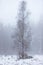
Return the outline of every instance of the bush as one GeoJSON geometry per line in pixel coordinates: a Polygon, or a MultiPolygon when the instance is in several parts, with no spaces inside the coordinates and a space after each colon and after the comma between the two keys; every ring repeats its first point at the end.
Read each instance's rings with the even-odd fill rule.
{"type": "Polygon", "coordinates": [[[23,56],[21,52],[19,55],[19,59],[30,59],[34,57],[30,56],[28,56],[25,52],[23,56]]]}

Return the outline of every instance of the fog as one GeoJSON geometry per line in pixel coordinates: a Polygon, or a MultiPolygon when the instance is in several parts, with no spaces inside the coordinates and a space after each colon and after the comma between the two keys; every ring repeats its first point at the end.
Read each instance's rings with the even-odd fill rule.
{"type": "MultiPolygon", "coordinates": [[[[11,39],[12,31],[14,30],[12,30],[16,25],[17,16],[19,8],[19,5],[21,0],[16,1],[18,0],[0,0],[0,54],[16,54],[14,52],[13,45],[14,43],[12,37],[11,39]]],[[[29,19],[29,20],[31,24],[32,32],[32,36],[31,49],[30,53],[35,54],[43,54],[43,0],[25,0],[27,3],[27,7],[26,7],[29,12],[30,12],[29,19]]]]}
{"type": "MultiPolygon", "coordinates": [[[[13,21],[15,24],[15,19],[17,15],[20,2],[21,1],[23,0],[17,0],[19,1],[15,0],[6,0],[8,1],[4,0],[0,0],[0,21],[5,23],[8,24],[6,23],[11,23],[12,25],[13,21]],[[15,6],[16,6],[16,7],[15,8],[15,6]]],[[[40,17],[43,13],[43,0],[26,0],[27,4],[26,6],[28,7],[26,7],[27,9],[31,14],[30,16],[32,23],[37,23],[39,21],[40,17]]]]}

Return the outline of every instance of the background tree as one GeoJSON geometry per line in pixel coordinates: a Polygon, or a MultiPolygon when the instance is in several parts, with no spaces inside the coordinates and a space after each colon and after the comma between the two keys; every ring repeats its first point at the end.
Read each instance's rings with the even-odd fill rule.
{"type": "Polygon", "coordinates": [[[18,14],[17,26],[16,29],[14,30],[14,35],[12,36],[14,40],[14,45],[16,46],[14,48],[15,48],[15,50],[18,50],[19,55],[21,58],[25,58],[27,54],[27,51],[29,51],[30,50],[30,42],[31,42],[31,28],[30,28],[30,25],[28,20],[29,18],[28,18],[28,12],[26,12],[26,2],[24,1],[21,2],[21,5],[19,10],[19,13],[18,14]],[[15,48],[16,47],[16,48],[15,48]]]}

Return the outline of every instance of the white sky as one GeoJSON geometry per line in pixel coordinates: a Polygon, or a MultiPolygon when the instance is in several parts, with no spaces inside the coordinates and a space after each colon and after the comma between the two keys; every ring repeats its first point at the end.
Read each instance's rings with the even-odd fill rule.
{"type": "MultiPolygon", "coordinates": [[[[0,0],[0,22],[4,22],[4,23],[12,23],[12,22],[15,22],[15,19],[17,15],[17,12],[19,9],[18,9],[18,5],[20,4],[19,1],[22,1],[22,0],[0,0]],[[17,10],[18,9],[18,10],[17,10]]],[[[43,0],[26,0],[27,3],[27,9],[28,9],[28,12],[30,10],[31,13],[30,18],[32,22],[32,23],[37,23],[40,20],[40,16],[42,16],[43,15],[43,0]]],[[[20,6],[19,7],[20,7],[20,6]]]]}

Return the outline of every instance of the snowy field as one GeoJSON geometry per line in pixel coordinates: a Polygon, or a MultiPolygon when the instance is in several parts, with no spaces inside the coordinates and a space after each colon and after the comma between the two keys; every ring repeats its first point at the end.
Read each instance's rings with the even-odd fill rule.
{"type": "Polygon", "coordinates": [[[12,55],[10,56],[6,55],[8,56],[0,55],[0,65],[43,65],[43,55],[34,55],[33,58],[29,59],[27,59],[21,60],[23,59],[19,60],[18,60],[16,56],[12,55]]]}

